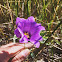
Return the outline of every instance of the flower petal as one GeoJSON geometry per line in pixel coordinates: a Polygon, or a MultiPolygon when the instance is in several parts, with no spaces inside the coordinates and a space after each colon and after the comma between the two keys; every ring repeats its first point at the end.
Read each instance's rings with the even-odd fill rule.
{"type": "Polygon", "coordinates": [[[28,21],[28,19],[22,22],[18,23],[18,27],[24,32],[29,32],[30,30],[31,25],[31,21],[28,21]]]}
{"type": "Polygon", "coordinates": [[[24,23],[24,30],[22,31],[27,32],[31,31],[30,30],[31,25],[31,21],[28,21],[28,18],[24,23]]]}
{"type": "Polygon", "coordinates": [[[32,34],[36,33],[40,33],[41,30],[45,30],[46,29],[42,26],[41,25],[39,22],[37,25],[37,23],[32,27],[30,28],[32,28],[31,31],[32,34]]]}
{"type": "Polygon", "coordinates": [[[17,24],[26,20],[27,19],[17,17],[16,20],[16,25],[19,25],[17,24]]]}
{"type": "Polygon", "coordinates": [[[43,40],[41,35],[40,37],[40,33],[36,32],[32,35],[31,36],[30,40],[41,40],[42,41],[43,40]]]}
{"type": "Polygon", "coordinates": [[[19,25],[16,27],[19,27],[23,32],[24,28],[24,24],[25,23],[21,22],[17,24],[19,25]]]}
{"type": "Polygon", "coordinates": [[[19,42],[22,43],[27,43],[28,41],[27,37],[25,36],[22,38],[20,38],[19,42]]]}
{"type": "Polygon", "coordinates": [[[35,44],[36,48],[39,48],[40,44],[40,42],[38,42],[35,44]]]}
{"type": "Polygon", "coordinates": [[[45,30],[46,29],[42,26],[40,25],[42,24],[35,24],[35,26],[31,25],[34,27],[31,27],[30,34],[31,32],[31,38],[29,39],[34,40],[38,40],[40,37],[42,41],[44,39],[40,36],[40,32],[41,30],[45,30]]]}
{"type": "Polygon", "coordinates": [[[36,46],[34,47],[39,48],[40,44],[40,42],[38,41],[30,40],[30,42],[31,42],[36,46]]]}
{"type": "Polygon", "coordinates": [[[17,28],[22,36],[22,39],[24,37],[24,33],[22,31],[18,26],[17,28]]]}
{"type": "Polygon", "coordinates": [[[32,16],[28,17],[28,20],[32,22],[36,21],[34,20],[36,19],[32,16]]]}
{"type": "Polygon", "coordinates": [[[24,35],[24,34],[20,28],[18,26],[17,28],[14,32],[14,35],[15,33],[18,38],[25,36],[24,35]]]}
{"type": "Polygon", "coordinates": [[[36,29],[37,29],[36,26],[36,22],[31,22],[30,31],[29,31],[32,36],[34,34],[36,29]]]}
{"type": "Polygon", "coordinates": [[[40,28],[41,30],[45,30],[45,27],[41,26],[40,28]]]}
{"type": "Polygon", "coordinates": [[[16,34],[16,35],[19,39],[21,36],[21,35],[18,29],[15,29],[14,34],[16,34]]]}
{"type": "Polygon", "coordinates": [[[24,31],[25,31],[29,32],[31,28],[31,24],[33,23],[37,23],[35,22],[35,18],[32,16],[28,17],[28,18],[24,23],[25,27],[24,25],[24,31]]]}

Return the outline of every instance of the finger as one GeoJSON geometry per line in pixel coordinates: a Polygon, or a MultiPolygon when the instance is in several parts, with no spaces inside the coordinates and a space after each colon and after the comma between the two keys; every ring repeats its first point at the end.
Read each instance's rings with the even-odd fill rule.
{"type": "Polygon", "coordinates": [[[21,51],[26,48],[32,48],[33,46],[33,44],[31,43],[26,43],[24,44],[15,44],[17,45],[13,47],[8,50],[9,54],[10,54],[10,58],[13,57],[21,51]]]}
{"type": "Polygon", "coordinates": [[[12,43],[5,45],[1,46],[1,50],[3,47],[4,49],[7,48],[12,47],[16,45],[20,45],[26,48],[30,48],[34,47],[34,44],[30,42],[26,43],[25,44],[23,43],[12,43]]]}
{"type": "Polygon", "coordinates": [[[21,59],[13,61],[14,62],[20,62],[24,61],[24,58],[21,58],[21,59]]]}
{"type": "Polygon", "coordinates": [[[30,48],[28,49],[35,47],[35,45],[33,43],[29,42],[24,44],[25,48],[30,48]]]}
{"type": "Polygon", "coordinates": [[[29,43],[23,44],[13,43],[8,44],[6,47],[6,45],[1,48],[0,51],[3,51],[1,52],[5,54],[4,58],[5,56],[4,60],[8,59],[6,60],[8,60],[12,57],[14,57],[17,52],[21,51],[26,48],[30,48],[33,47],[33,44],[29,43]],[[4,47],[6,48],[3,48],[4,47]]]}
{"type": "MultiPolygon", "coordinates": [[[[12,55],[16,54],[17,52],[22,50],[26,48],[32,48],[33,46],[33,44],[31,43],[20,44],[16,43],[11,43],[9,44],[6,46],[7,45],[3,46],[8,48],[1,48],[0,50],[7,52],[8,52],[9,55],[12,55]],[[10,46],[12,47],[9,47],[10,46]]],[[[11,57],[12,57],[13,56],[11,56],[11,57]]]]}
{"type": "Polygon", "coordinates": [[[9,43],[9,44],[1,46],[1,48],[5,48],[13,45],[17,43],[9,43]]]}
{"type": "Polygon", "coordinates": [[[15,45],[13,46],[7,50],[6,50],[9,54],[10,55],[15,54],[20,51],[24,49],[24,46],[20,45],[15,45]]]}
{"type": "Polygon", "coordinates": [[[7,62],[10,58],[15,56],[16,53],[24,49],[24,47],[19,45],[20,46],[16,45],[18,46],[14,46],[8,49],[2,50],[2,52],[0,56],[2,59],[5,59],[3,60],[7,62]]]}
{"type": "Polygon", "coordinates": [[[22,49],[29,48],[33,47],[33,44],[31,43],[20,44],[16,43],[13,43],[9,44],[7,46],[5,45],[4,47],[8,47],[3,49],[2,47],[0,50],[8,52],[10,54],[14,54],[18,52],[20,50],[21,52],[22,49]],[[11,46],[11,47],[10,48],[10,46],[11,46]]]}
{"type": "Polygon", "coordinates": [[[21,44],[17,43],[9,43],[11,44],[3,45],[0,49],[2,51],[6,51],[12,48],[13,47],[18,46],[22,47],[21,46],[24,48],[25,47],[21,44]]]}
{"type": "Polygon", "coordinates": [[[30,53],[29,49],[25,49],[23,50],[12,59],[12,62],[19,61],[17,60],[23,61],[30,53]]]}
{"type": "Polygon", "coordinates": [[[23,49],[28,48],[32,48],[33,46],[33,44],[31,43],[28,43],[24,44],[15,44],[10,48],[7,50],[9,53],[10,54],[12,54],[22,50],[23,49]]]}

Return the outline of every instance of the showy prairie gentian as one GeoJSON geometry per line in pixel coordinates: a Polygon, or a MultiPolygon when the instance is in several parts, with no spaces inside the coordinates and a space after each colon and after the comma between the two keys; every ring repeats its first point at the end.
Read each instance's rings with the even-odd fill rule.
{"type": "Polygon", "coordinates": [[[20,38],[19,42],[22,43],[27,43],[29,41],[35,44],[35,45],[38,49],[40,45],[40,43],[39,41],[43,40],[42,36],[40,36],[40,32],[41,30],[45,30],[46,29],[42,26],[41,25],[40,23],[36,23],[35,20],[36,19],[32,16],[31,16],[29,17],[28,18],[28,19],[21,18],[17,17],[16,19],[16,23],[17,27],[14,32],[14,35],[15,33],[17,37],[20,38]]]}

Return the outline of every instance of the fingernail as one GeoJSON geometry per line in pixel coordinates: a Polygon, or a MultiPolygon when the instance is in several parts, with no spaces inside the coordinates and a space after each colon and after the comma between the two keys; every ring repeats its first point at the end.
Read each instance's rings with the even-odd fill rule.
{"type": "Polygon", "coordinates": [[[22,51],[21,54],[25,57],[27,57],[30,53],[29,49],[26,49],[22,51]]]}

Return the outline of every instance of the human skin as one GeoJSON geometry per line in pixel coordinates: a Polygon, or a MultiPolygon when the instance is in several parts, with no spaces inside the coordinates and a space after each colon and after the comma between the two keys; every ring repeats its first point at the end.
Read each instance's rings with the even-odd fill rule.
{"type": "Polygon", "coordinates": [[[0,62],[8,62],[11,57],[12,59],[12,57],[14,58],[10,61],[13,62],[20,62],[24,60],[30,53],[30,50],[29,49],[33,47],[33,44],[29,42],[24,44],[18,43],[10,43],[6,45],[1,46],[0,49],[0,62]]]}

